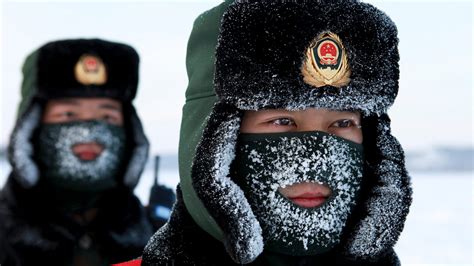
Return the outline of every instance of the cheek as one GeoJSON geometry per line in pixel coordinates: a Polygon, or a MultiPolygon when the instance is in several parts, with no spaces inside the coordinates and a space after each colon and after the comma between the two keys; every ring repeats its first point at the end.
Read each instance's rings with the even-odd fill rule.
{"type": "Polygon", "coordinates": [[[117,115],[114,119],[114,121],[115,125],[122,126],[124,125],[124,118],[122,114],[117,115]]]}
{"type": "Polygon", "coordinates": [[[363,137],[362,130],[360,129],[355,129],[357,130],[353,130],[350,132],[348,134],[345,138],[352,141],[357,143],[360,144],[363,142],[363,137]]]}
{"type": "Polygon", "coordinates": [[[121,124],[123,124],[124,120],[124,115],[122,111],[116,111],[118,112],[114,112],[114,116],[113,117],[121,124]]]}
{"type": "Polygon", "coordinates": [[[117,125],[120,126],[124,126],[124,121],[122,117],[118,122],[117,125]]]}
{"type": "Polygon", "coordinates": [[[254,127],[251,119],[248,119],[245,115],[242,119],[241,123],[240,132],[245,133],[253,133],[252,130],[254,127]]]}
{"type": "Polygon", "coordinates": [[[339,129],[332,131],[334,132],[328,132],[335,135],[354,142],[360,144],[363,142],[363,137],[362,130],[359,128],[356,128],[352,129],[339,129]]]}

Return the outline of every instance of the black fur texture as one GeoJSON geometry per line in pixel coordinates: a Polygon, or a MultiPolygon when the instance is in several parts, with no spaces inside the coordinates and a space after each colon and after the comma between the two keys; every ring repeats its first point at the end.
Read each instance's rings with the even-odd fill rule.
{"type": "Polygon", "coordinates": [[[353,0],[273,1],[250,0],[238,1],[229,7],[223,19],[220,38],[216,53],[215,89],[218,96],[225,101],[233,103],[241,109],[281,108],[292,109],[300,109],[305,106],[349,110],[359,110],[365,114],[384,113],[393,102],[398,92],[399,62],[397,30],[395,24],[381,11],[370,5],[353,0]],[[329,86],[316,88],[303,82],[301,67],[306,55],[306,50],[314,38],[326,31],[333,32],[340,37],[347,51],[349,63],[352,72],[351,81],[346,87],[338,88],[329,86]]]}
{"type": "Polygon", "coordinates": [[[391,134],[389,116],[385,114],[380,116],[373,115],[362,119],[364,140],[363,144],[366,161],[362,197],[345,230],[345,235],[342,243],[343,253],[355,258],[373,259],[382,255],[395,245],[402,230],[412,202],[412,191],[410,177],[405,167],[405,158],[403,149],[396,139],[391,134]]]}
{"type": "MultiPolygon", "coordinates": [[[[173,208],[172,216],[167,224],[158,230],[150,240],[145,248],[142,257],[142,266],[172,266],[183,265],[204,266],[243,265],[232,260],[227,252],[221,242],[215,239],[198,226],[188,212],[183,201],[181,189],[178,186],[177,193],[177,200],[173,208]]],[[[400,263],[393,249],[388,249],[384,254],[372,260],[353,260],[346,256],[342,255],[336,250],[317,256],[300,257],[266,252],[255,261],[244,265],[255,266],[284,265],[332,265],[355,266],[399,266],[400,263]]]]}
{"type": "Polygon", "coordinates": [[[96,39],[79,39],[77,40],[66,40],[51,42],[41,47],[38,52],[37,63],[35,67],[36,73],[30,73],[36,76],[37,95],[42,98],[47,99],[66,97],[104,97],[117,99],[123,101],[130,101],[135,97],[138,83],[138,77],[139,57],[136,51],[128,45],[96,39]],[[80,57],[85,54],[97,55],[103,62],[106,67],[107,73],[107,82],[102,85],[83,85],[76,80],[74,73],[74,68],[80,57]]]}
{"type": "Polygon", "coordinates": [[[108,192],[99,203],[100,209],[97,218],[87,226],[82,226],[66,215],[57,211],[53,206],[57,200],[37,186],[30,189],[25,189],[12,174],[3,188],[0,192],[0,245],[0,264],[12,266],[29,265],[66,265],[70,263],[74,249],[78,244],[79,239],[85,234],[90,233],[93,237],[94,242],[101,247],[101,255],[109,259],[111,263],[116,263],[140,256],[142,250],[153,231],[151,225],[139,200],[128,188],[118,188],[108,192]]]}
{"type": "Polygon", "coordinates": [[[252,262],[263,251],[263,241],[261,228],[253,213],[249,204],[242,190],[229,178],[230,167],[235,155],[235,146],[239,131],[242,112],[233,106],[223,103],[219,103],[214,106],[200,144],[197,149],[192,168],[193,186],[198,196],[224,233],[224,244],[228,253],[235,262],[244,264],[252,262]]]}

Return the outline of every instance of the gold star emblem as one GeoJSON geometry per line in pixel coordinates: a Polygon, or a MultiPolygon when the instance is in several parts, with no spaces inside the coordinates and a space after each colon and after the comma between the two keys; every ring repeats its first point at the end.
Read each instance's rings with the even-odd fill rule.
{"type": "Polygon", "coordinates": [[[341,40],[336,34],[330,32],[326,32],[321,34],[313,40],[308,48],[307,48],[305,60],[302,67],[302,74],[306,83],[316,87],[320,87],[328,85],[336,87],[342,87],[347,85],[350,81],[351,71],[348,64],[347,54],[341,40]]]}
{"type": "Polygon", "coordinates": [[[97,56],[85,54],[85,55],[81,56],[74,69],[75,73],[76,80],[80,83],[84,85],[104,85],[107,81],[107,74],[105,66],[101,59],[97,56]]]}

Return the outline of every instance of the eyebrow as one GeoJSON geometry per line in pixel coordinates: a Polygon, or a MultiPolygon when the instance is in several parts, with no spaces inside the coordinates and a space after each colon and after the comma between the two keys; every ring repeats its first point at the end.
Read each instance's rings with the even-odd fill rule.
{"type": "Polygon", "coordinates": [[[358,111],[348,110],[344,110],[340,111],[337,112],[347,113],[358,114],[360,113],[358,111]]]}
{"type": "Polygon", "coordinates": [[[98,108],[105,109],[116,111],[121,111],[121,108],[118,106],[113,104],[105,103],[98,106],[100,107],[98,108]]]}
{"type": "Polygon", "coordinates": [[[65,104],[80,105],[79,101],[74,99],[56,99],[55,101],[58,103],[65,104]]]}

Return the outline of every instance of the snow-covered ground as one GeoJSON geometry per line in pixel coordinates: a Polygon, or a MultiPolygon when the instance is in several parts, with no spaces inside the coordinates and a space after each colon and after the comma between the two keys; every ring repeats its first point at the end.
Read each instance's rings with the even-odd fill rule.
{"type": "MultiPolygon", "coordinates": [[[[396,247],[397,252],[403,265],[474,265],[473,250],[473,233],[474,180],[471,172],[419,173],[412,173],[414,194],[412,207],[403,233],[396,247]]],[[[153,181],[152,169],[148,167],[135,191],[145,205],[148,201],[149,189],[153,181]]],[[[175,188],[178,182],[178,170],[167,169],[159,174],[161,182],[167,186],[175,188]]],[[[4,183],[9,167],[3,160],[0,164],[0,184],[4,183]]]]}
{"type": "Polygon", "coordinates": [[[474,180],[471,172],[463,173],[412,173],[413,193],[413,203],[404,230],[396,247],[397,252],[403,265],[473,265],[473,242],[474,236],[473,232],[474,180]]]}

